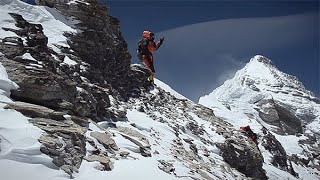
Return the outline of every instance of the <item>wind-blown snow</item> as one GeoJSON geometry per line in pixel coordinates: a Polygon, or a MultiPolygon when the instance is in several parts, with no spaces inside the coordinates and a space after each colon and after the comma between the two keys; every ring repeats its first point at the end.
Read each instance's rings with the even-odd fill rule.
{"type": "MultiPolygon", "coordinates": [[[[180,87],[185,89],[183,94],[196,102],[200,95],[206,94],[233,76],[237,70],[243,67],[243,59],[253,53],[265,52],[266,49],[278,51],[279,50],[290,52],[293,47],[302,48],[313,42],[317,44],[319,42],[311,36],[318,25],[309,19],[314,19],[318,17],[318,13],[313,14],[301,14],[279,17],[262,17],[226,19],[203,22],[175,28],[155,33],[159,37],[164,37],[170,41],[160,48],[156,58],[157,67],[165,68],[165,72],[162,68],[158,73],[160,78],[172,87],[180,87]],[[194,48],[198,45],[205,48],[194,48]],[[184,70],[178,73],[177,69],[184,70]],[[198,35],[204,36],[202,39],[198,35]]],[[[304,60],[302,55],[300,62],[295,58],[295,64],[302,66],[307,62],[312,62],[304,60]]],[[[129,49],[132,53],[136,51],[136,41],[131,40],[132,47],[129,49]]],[[[319,67],[314,67],[309,70],[316,72],[319,67]]],[[[309,86],[314,87],[310,82],[319,83],[315,81],[310,81],[309,86]]],[[[294,54],[301,55],[302,52],[293,52],[294,54]]],[[[293,60],[283,60],[288,64],[293,60]]],[[[314,66],[319,65],[315,61],[314,66]]],[[[315,87],[312,91],[318,91],[315,87]]],[[[309,79],[304,79],[305,83],[309,79]]],[[[311,76],[310,78],[316,79],[311,76]]]]}
{"type": "MultiPolygon", "coordinates": [[[[238,71],[232,79],[228,80],[222,85],[209,94],[204,96],[199,99],[199,103],[214,109],[222,108],[226,105],[239,109],[243,113],[253,113],[252,110],[255,106],[254,103],[264,98],[275,99],[285,103],[292,104],[293,107],[298,107],[296,110],[297,114],[320,108],[318,104],[309,99],[316,99],[311,92],[305,89],[303,85],[296,77],[285,74],[280,71],[272,64],[271,60],[259,55],[253,57],[250,61],[244,68],[238,71]]],[[[318,114],[317,120],[320,119],[320,110],[318,114]]]]}

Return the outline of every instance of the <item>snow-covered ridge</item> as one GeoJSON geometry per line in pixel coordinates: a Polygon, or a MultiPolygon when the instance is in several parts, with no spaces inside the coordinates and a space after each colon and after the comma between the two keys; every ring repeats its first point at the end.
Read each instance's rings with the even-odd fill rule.
{"type": "Polygon", "coordinates": [[[163,82],[157,79],[155,79],[155,83],[156,85],[172,95],[179,99],[185,99],[190,100],[176,91],[174,90],[169,86],[163,82]]]}

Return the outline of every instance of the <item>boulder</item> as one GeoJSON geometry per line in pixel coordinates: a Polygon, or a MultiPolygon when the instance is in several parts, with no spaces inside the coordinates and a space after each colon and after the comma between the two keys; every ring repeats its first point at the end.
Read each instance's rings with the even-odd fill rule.
{"type": "Polygon", "coordinates": [[[222,144],[217,144],[221,151],[222,155],[224,159],[230,166],[235,168],[240,172],[244,174],[249,177],[256,179],[268,179],[265,170],[262,168],[263,164],[263,156],[254,142],[249,140],[247,137],[240,135],[238,136],[234,136],[225,140],[226,141],[222,144]]]}
{"type": "Polygon", "coordinates": [[[26,116],[28,117],[35,118],[33,117],[46,118],[51,118],[55,120],[65,120],[64,115],[66,115],[65,113],[52,110],[52,109],[42,106],[28,103],[24,102],[14,101],[16,102],[8,102],[4,109],[13,109],[20,112],[26,116]]]}
{"type": "Polygon", "coordinates": [[[111,169],[112,171],[113,165],[113,164],[110,159],[110,158],[104,155],[100,154],[98,155],[90,155],[84,158],[86,160],[89,162],[91,162],[95,161],[99,162],[104,166],[104,170],[110,171],[111,169]]]}
{"type": "Polygon", "coordinates": [[[99,143],[101,144],[107,149],[116,151],[119,150],[119,149],[115,142],[112,138],[110,134],[98,132],[91,132],[90,135],[91,136],[98,140],[99,143]]]}

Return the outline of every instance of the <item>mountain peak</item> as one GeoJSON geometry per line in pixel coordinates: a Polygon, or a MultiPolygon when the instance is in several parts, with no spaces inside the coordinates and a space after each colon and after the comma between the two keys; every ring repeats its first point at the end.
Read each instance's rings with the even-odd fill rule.
{"type": "Polygon", "coordinates": [[[261,55],[257,55],[250,59],[250,60],[242,69],[238,70],[234,77],[228,80],[221,86],[216,89],[211,93],[210,93],[209,97],[223,99],[223,101],[228,101],[242,97],[251,99],[251,96],[248,96],[248,94],[254,95],[255,94],[263,94],[265,95],[272,94],[273,97],[278,96],[283,99],[287,95],[292,95],[292,98],[299,96],[300,97],[314,100],[315,98],[314,94],[306,89],[303,84],[299,81],[297,77],[287,74],[279,70],[271,60],[261,55]]]}
{"type": "Polygon", "coordinates": [[[262,63],[266,65],[270,65],[274,66],[273,62],[271,60],[264,56],[260,55],[256,55],[252,58],[251,58],[250,62],[255,61],[262,63]]]}
{"type": "Polygon", "coordinates": [[[271,60],[261,55],[257,55],[252,58],[251,58],[249,63],[247,63],[245,67],[238,72],[236,76],[241,76],[240,78],[246,77],[250,77],[254,79],[267,80],[267,81],[276,82],[277,80],[275,74],[278,74],[278,70],[271,60]]]}
{"type": "Polygon", "coordinates": [[[258,87],[269,91],[273,91],[281,89],[281,90],[286,89],[286,91],[300,91],[300,93],[306,94],[311,96],[315,96],[311,91],[306,90],[302,82],[300,82],[298,78],[292,75],[287,74],[279,70],[276,66],[271,60],[264,56],[260,55],[257,55],[251,58],[249,63],[247,63],[245,67],[237,72],[235,77],[242,80],[242,82],[251,81],[254,85],[258,87]]]}
{"type": "Polygon", "coordinates": [[[277,69],[277,68],[273,62],[273,61],[266,57],[262,55],[255,55],[255,56],[251,58],[248,64],[252,64],[257,65],[257,64],[262,65],[267,68],[272,68],[277,69]]]}

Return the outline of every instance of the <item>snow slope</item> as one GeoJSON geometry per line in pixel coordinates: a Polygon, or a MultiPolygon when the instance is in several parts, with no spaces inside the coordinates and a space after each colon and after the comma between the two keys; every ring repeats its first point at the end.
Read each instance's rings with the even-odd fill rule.
{"type": "MultiPolygon", "coordinates": [[[[13,110],[3,109],[5,103],[0,103],[0,169],[1,179],[16,179],[37,180],[48,179],[57,180],[68,179],[67,175],[52,163],[52,159],[40,152],[40,144],[38,140],[43,132],[38,128],[32,125],[28,120],[29,118],[24,116],[20,113],[13,110]]],[[[116,161],[114,166],[117,166],[114,171],[104,172],[94,169],[97,163],[91,163],[84,161],[80,169],[80,173],[76,175],[76,179],[82,180],[93,179],[99,180],[108,177],[108,179],[126,179],[129,177],[135,179],[155,179],[159,180],[168,179],[178,179],[158,169],[157,163],[157,157],[153,158],[146,158],[133,151],[139,147],[119,135],[115,139],[119,146],[124,149],[131,151],[132,156],[139,158],[139,160],[130,160],[116,161]]],[[[128,120],[135,123],[141,128],[148,130],[152,128],[160,127],[162,133],[166,132],[171,135],[166,137],[163,142],[169,143],[174,136],[174,134],[168,130],[159,123],[152,120],[144,114],[135,111],[128,112],[128,120]]],[[[17,85],[8,78],[5,68],[0,64],[0,100],[3,102],[10,102],[10,90],[18,88],[17,85]]],[[[102,131],[92,123],[89,128],[99,131],[102,131]]],[[[181,165],[179,171],[186,171],[186,168],[181,165]]],[[[128,126],[127,123],[123,123],[122,126],[128,126]]]]}

